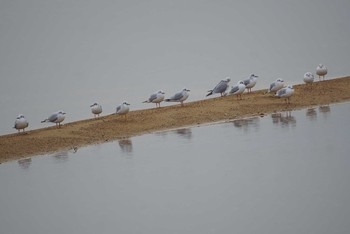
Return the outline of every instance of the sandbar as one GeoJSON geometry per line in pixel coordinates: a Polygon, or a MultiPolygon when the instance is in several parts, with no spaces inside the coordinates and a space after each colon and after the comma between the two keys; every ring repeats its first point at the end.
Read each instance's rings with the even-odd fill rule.
{"type": "Polygon", "coordinates": [[[37,129],[18,134],[18,133],[4,135],[0,136],[0,163],[8,161],[15,160],[35,155],[41,155],[62,150],[76,149],[83,146],[91,145],[158,131],[221,121],[229,121],[235,119],[252,116],[264,116],[270,113],[300,109],[313,106],[350,101],[350,76],[345,77],[335,78],[314,82],[311,87],[304,84],[294,85],[295,93],[291,98],[291,103],[286,105],[285,100],[273,96],[273,94],[266,94],[266,89],[243,94],[243,100],[237,100],[237,96],[226,96],[222,97],[208,98],[199,101],[187,102],[183,108],[178,104],[157,108],[129,111],[126,122],[123,116],[119,116],[112,114],[100,117],[62,124],[61,128],[51,127],[37,129]]]}

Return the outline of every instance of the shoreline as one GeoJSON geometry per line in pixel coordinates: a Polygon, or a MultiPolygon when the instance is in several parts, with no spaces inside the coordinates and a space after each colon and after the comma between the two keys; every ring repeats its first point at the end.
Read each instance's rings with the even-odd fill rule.
{"type": "Polygon", "coordinates": [[[243,100],[237,100],[237,96],[228,96],[211,98],[190,102],[184,102],[185,106],[181,108],[180,104],[176,104],[159,108],[154,108],[130,111],[125,122],[124,117],[111,114],[94,119],[94,118],[77,121],[64,124],[59,129],[54,126],[50,127],[31,130],[24,133],[15,133],[0,136],[0,163],[19,159],[31,156],[51,153],[63,150],[72,149],[93,144],[97,144],[144,134],[178,128],[232,120],[252,116],[264,116],[271,113],[289,110],[295,110],[318,105],[324,105],[343,102],[350,100],[350,76],[334,78],[323,81],[317,81],[312,84],[312,87],[301,84],[294,85],[295,92],[291,99],[291,104],[287,105],[284,100],[273,96],[273,94],[265,94],[266,89],[254,91],[249,94],[245,92],[243,95],[243,100]]]}

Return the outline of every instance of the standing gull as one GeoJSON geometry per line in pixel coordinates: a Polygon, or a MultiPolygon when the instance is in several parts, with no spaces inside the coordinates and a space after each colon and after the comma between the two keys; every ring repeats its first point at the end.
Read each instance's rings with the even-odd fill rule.
{"type": "Polygon", "coordinates": [[[289,104],[290,104],[290,98],[294,93],[294,88],[290,85],[286,87],[281,89],[278,91],[277,92],[275,96],[282,98],[285,98],[286,103],[289,104]]]}
{"type": "Polygon", "coordinates": [[[159,106],[160,108],[160,103],[164,100],[165,96],[165,93],[161,90],[158,91],[158,92],[151,94],[152,95],[148,98],[149,99],[143,102],[144,103],[155,103],[157,108],[159,106]]]}
{"type": "Polygon", "coordinates": [[[28,122],[23,114],[20,114],[16,119],[14,124],[14,128],[18,130],[18,133],[20,133],[20,131],[22,128],[24,133],[26,126],[27,128],[29,124],[28,122]]]}
{"type": "Polygon", "coordinates": [[[96,102],[94,104],[90,105],[91,109],[91,111],[94,115],[95,119],[97,117],[99,117],[99,116],[102,112],[102,106],[96,102]]]}
{"type": "Polygon", "coordinates": [[[319,64],[316,69],[316,74],[319,76],[319,80],[321,80],[321,76],[322,77],[324,81],[325,76],[328,72],[328,71],[327,67],[322,64],[319,64]]]}
{"type": "Polygon", "coordinates": [[[130,104],[124,101],[122,104],[116,107],[116,114],[119,115],[124,115],[124,116],[125,122],[127,117],[126,116],[129,111],[129,106],[130,104]]]}
{"type": "Polygon", "coordinates": [[[248,89],[248,93],[250,93],[252,88],[256,85],[258,76],[257,76],[253,74],[251,74],[250,78],[249,78],[245,80],[244,81],[244,86],[245,84],[247,91],[248,89]]]}
{"type": "Polygon", "coordinates": [[[314,81],[314,76],[311,72],[307,72],[304,74],[303,81],[307,84],[313,85],[312,84],[314,81]]]}
{"type": "Polygon", "coordinates": [[[61,126],[60,124],[65,118],[65,114],[67,114],[63,111],[59,111],[54,113],[46,119],[42,121],[41,122],[41,123],[48,122],[54,123],[57,124],[55,125],[59,127],[61,126]]]}
{"type": "Polygon", "coordinates": [[[223,96],[224,96],[225,91],[226,91],[229,86],[228,83],[230,82],[230,78],[228,77],[227,76],[226,80],[221,80],[214,88],[214,89],[208,91],[209,93],[205,96],[209,96],[213,94],[220,93],[222,97],[223,96]]]}
{"type": "Polygon", "coordinates": [[[284,80],[280,78],[276,79],[273,83],[271,83],[269,88],[267,92],[268,93],[272,92],[276,93],[279,90],[283,88],[284,84],[284,80]]]}
{"type": "Polygon", "coordinates": [[[180,102],[182,107],[183,105],[184,107],[183,103],[189,96],[189,91],[191,91],[185,88],[182,89],[182,90],[175,94],[171,97],[169,99],[165,99],[166,102],[180,102]]]}
{"type": "Polygon", "coordinates": [[[229,93],[231,95],[237,95],[237,99],[243,100],[242,99],[242,93],[245,91],[246,87],[244,84],[244,81],[240,81],[236,84],[238,85],[232,86],[232,87],[229,93]]]}

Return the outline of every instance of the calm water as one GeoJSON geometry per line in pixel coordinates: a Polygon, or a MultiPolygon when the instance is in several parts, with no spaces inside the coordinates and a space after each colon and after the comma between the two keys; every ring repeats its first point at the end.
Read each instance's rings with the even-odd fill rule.
{"type": "Polygon", "coordinates": [[[142,103],[152,92],[163,89],[168,97],[184,87],[191,89],[190,101],[205,98],[206,91],[228,75],[232,78],[231,85],[253,73],[260,76],[257,89],[267,88],[270,83],[280,77],[290,84],[301,83],[303,75],[306,71],[315,72],[316,65],[323,62],[329,69],[329,77],[349,75],[350,0],[301,0],[287,1],[273,0],[227,1],[179,0],[175,1],[161,0],[144,1],[70,0],[51,1],[41,0],[12,0],[0,2],[0,108],[1,112],[0,135],[15,132],[12,128],[15,119],[20,112],[27,117],[30,123],[29,129],[50,126],[39,122],[53,112],[62,109],[67,112],[66,122],[92,117],[89,105],[98,100],[103,106],[105,115],[114,112],[116,106],[125,100],[132,104],[131,109],[142,109],[154,106],[142,103]]]}
{"type": "Polygon", "coordinates": [[[333,105],[273,114],[262,118],[256,117],[224,123],[151,134],[78,149],[77,151],[61,152],[51,155],[34,157],[0,165],[0,223],[1,233],[11,234],[26,233],[189,233],[284,233],[347,234],[350,229],[350,187],[349,126],[348,121],[350,103],[333,105]]]}

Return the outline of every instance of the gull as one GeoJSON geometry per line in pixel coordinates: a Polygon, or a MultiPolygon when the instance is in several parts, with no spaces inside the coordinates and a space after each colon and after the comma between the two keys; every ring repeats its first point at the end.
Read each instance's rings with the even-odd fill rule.
{"type": "Polygon", "coordinates": [[[228,83],[230,82],[230,78],[228,77],[227,76],[226,80],[221,80],[214,88],[214,89],[208,91],[209,93],[205,96],[209,96],[216,93],[220,93],[222,97],[223,96],[224,96],[225,91],[226,91],[229,86],[228,83]]]}
{"type": "Polygon", "coordinates": [[[41,123],[48,122],[55,123],[58,128],[62,125],[59,124],[65,119],[65,114],[67,114],[63,111],[59,111],[54,113],[46,119],[42,121],[41,122],[41,123]]]}
{"type": "Polygon", "coordinates": [[[251,74],[250,78],[245,80],[244,81],[244,86],[245,84],[247,91],[248,89],[248,93],[250,93],[252,88],[256,85],[257,81],[257,77],[259,77],[253,74],[251,74]]]}
{"type": "Polygon", "coordinates": [[[307,84],[313,85],[312,84],[314,81],[314,76],[311,72],[307,72],[304,74],[303,81],[307,84]]]}
{"type": "Polygon", "coordinates": [[[280,78],[276,79],[273,83],[271,83],[269,88],[267,92],[268,93],[272,92],[276,93],[279,90],[283,88],[284,84],[284,80],[280,78]]]}
{"type": "Polygon", "coordinates": [[[102,106],[96,102],[94,104],[90,105],[91,109],[91,111],[94,115],[95,119],[97,117],[99,117],[99,116],[102,112],[102,106]]]}
{"type": "Polygon", "coordinates": [[[26,126],[27,128],[29,124],[28,122],[23,114],[20,114],[16,119],[14,124],[14,128],[18,130],[18,133],[20,133],[20,131],[22,128],[24,133],[26,126]]]}
{"type": "Polygon", "coordinates": [[[324,78],[327,73],[328,72],[327,67],[322,64],[319,64],[316,69],[316,73],[319,77],[319,80],[321,80],[321,76],[322,77],[324,81],[324,78]]]}
{"type": "Polygon", "coordinates": [[[178,92],[168,99],[165,99],[166,102],[180,102],[182,107],[183,105],[184,107],[183,103],[189,96],[189,91],[191,91],[185,88],[182,89],[182,90],[178,92]]]}
{"type": "Polygon", "coordinates": [[[151,94],[149,98],[147,98],[149,99],[143,102],[144,103],[155,103],[156,105],[156,107],[160,107],[160,103],[164,100],[165,96],[164,95],[165,93],[161,90],[158,91],[158,92],[151,94]]]}
{"type": "Polygon", "coordinates": [[[240,100],[242,100],[242,93],[245,91],[246,87],[244,84],[244,81],[240,81],[236,84],[238,85],[232,86],[232,87],[230,91],[229,92],[230,95],[237,95],[237,100],[240,96],[240,100]]]}
{"type": "Polygon", "coordinates": [[[288,86],[283,88],[277,91],[276,95],[274,95],[281,98],[285,98],[287,104],[290,104],[290,98],[294,93],[294,88],[290,85],[288,86]]]}
{"type": "Polygon", "coordinates": [[[124,116],[125,122],[127,117],[126,116],[129,111],[129,106],[130,104],[124,101],[122,104],[116,107],[116,114],[119,115],[124,115],[124,116]]]}

